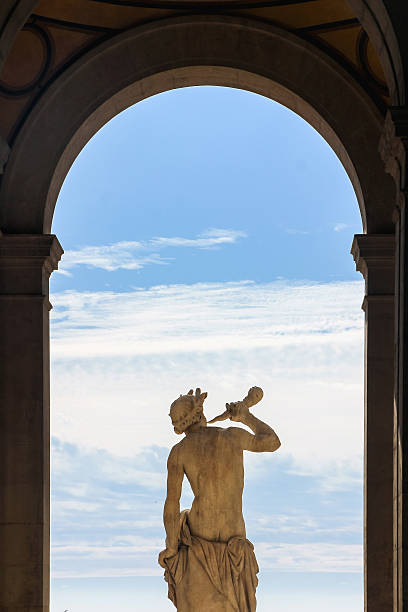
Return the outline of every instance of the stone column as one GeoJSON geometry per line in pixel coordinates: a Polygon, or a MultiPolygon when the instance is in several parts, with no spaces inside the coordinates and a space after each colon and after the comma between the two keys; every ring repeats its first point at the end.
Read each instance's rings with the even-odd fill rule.
{"type": "Polygon", "coordinates": [[[365,279],[365,296],[362,307],[365,313],[365,368],[364,455],[364,562],[365,608],[366,612],[393,612],[393,432],[394,410],[394,293],[395,263],[394,259],[395,239],[394,235],[373,235],[355,235],[352,250],[358,272],[362,273],[365,279]]]}
{"type": "Polygon", "coordinates": [[[394,177],[396,189],[395,215],[396,231],[396,371],[395,394],[394,447],[394,612],[408,612],[408,237],[407,208],[408,186],[408,107],[394,107],[388,111],[380,144],[380,150],[386,169],[394,177]]]}
{"type": "Polygon", "coordinates": [[[49,357],[49,276],[57,266],[62,253],[58,240],[52,235],[0,235],[0,611],[5,612],[48,612],[49,608],[49,357]]]}

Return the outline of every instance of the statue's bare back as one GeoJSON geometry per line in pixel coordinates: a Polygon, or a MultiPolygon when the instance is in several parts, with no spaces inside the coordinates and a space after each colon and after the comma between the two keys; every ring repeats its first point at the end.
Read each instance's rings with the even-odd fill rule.
{"type": "Polygon", "coordinates": [[[238,536],[246,537],[244,520],[242,514],[242,495],[244,484],[243,453],[233,432],[238,428],[223,429],[218,427],[204,428],[186,437],[175,448],[184,467],[184,471],[190,483],[194,496],[194,500],[189,515],[191,533],[208,540],[227,542],[233,536],[238,536]]]}
{"type": "Polygon", "coordinates": [[[280,445],[279,438],[271,427],[249,412],[249,408],[261,400],[264,392],[258,387],[253,387],[242,401],[227,404],[224,412],[209,423],[228,419],[245,424],[253,433],[238,427],[223,428],[215,427],[209,428],[203,412],[203,404],[207,394],[197,389],[194,397],[192,389],[187,395],[181,396],[171,405],[170,414],[176,434],[186,433],[186,437],[171,450],[167,465],[168,471],[167,494],[163,517],[166,531],[166,549],[159,554],[159,563],[165,570],[165,578],[169,586],[169,597],[180,612],[227,612],[235,610],[242,612],[254,612],[256,608],[255,594],[258,568],[252,545],[246,538],[245,524],[242,513],[242,495],[244,483],[243,451],[264,452],[274,452],[280,445]],[[184,475],[189,480],[194,496],[191,510],[180,513],[180,498],[184,475]]]}

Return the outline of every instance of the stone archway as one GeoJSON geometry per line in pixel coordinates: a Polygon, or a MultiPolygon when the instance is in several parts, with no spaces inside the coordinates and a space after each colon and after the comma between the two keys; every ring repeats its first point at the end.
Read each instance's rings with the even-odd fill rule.
{"type": "Polygon", "coordinates": [[[48,609],[49,543],[49,474],[48,441],[49,437],[48,278],[62,253],[56,239],[49,234],[58,191],[73,160],[92,135],[113,116],[135,102],[159,92],[188,85],[221,85],[246,89],[275,99],[298,113],[322,134],[342,161],[357,194],[366,235],[356,237],[353,250],[358,267],[366,277],[366,426],[370,429],[366,441],[365,490],[366,535],[365,560],[367,609],[371,612],[392,611],[392,446],[394,370],[394,245],[392,211],[395,194],[393,181],[386,174],[377,148],[384,122],[374,103],[352,78],[327,56],[309,43],[276,27],[245,19],[209,15],[167,19],[121,33],[87,54],[56,79],[32,109],[13,146],[0,191],[0,225],[5,233],[0,242],[0,258],[3,298],[0,302],[3,339],[0,355],[5,367],[0,390],[6,416],[2,443],[8,462],[3,478],[6,492],[2,519],[5,525],[3,539],[12,552],[1,577],[2,593],[0,603],[10,611],[48,609]],[[381,498],[387,501],[379,512],[381,498]],[[19,541],[17,549],[9,543],[19,541]]]}
{"type": "Polygon", "coordinates": [[[364,231],[377,232],[394,231],[389,202],[393,195],[392,180],[385,174],[382,161],[377,149],[382,129],[382,117],[374,104],[358,85],[327,56],[308,43],[275,27],[244,19],[207,16],[199,16],[166,20],[124,32],[83,57],[55,81],[34,108],[18,136],[11,153],[0,191],[0,225],[6,233],[50,232],[53,210],[59,189],[72,162],[83,146],[99,128],[121,110],[145,97],[176,87],[205,84],[217,84],[245,89],[273,98],[298,113],[320,132],[338,155],[351,179],[359,202],[364,231]]]}

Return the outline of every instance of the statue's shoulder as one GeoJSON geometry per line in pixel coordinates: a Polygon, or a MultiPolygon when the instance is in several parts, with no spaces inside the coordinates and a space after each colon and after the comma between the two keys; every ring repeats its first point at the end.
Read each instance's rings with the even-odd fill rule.
{"type": "Polygon", "coordinates": [[[168,456],[169,460],[175,458],[180,452],[182,448],[182,443],[185,441],[183,440],[173,446],[170,451],[168,456]]]}
{"type": "Polygon", "coordinates": [[[232,427],[224,428],[225,435],[231,436],[236,434],[236,432],[240,432],[243,431],[243,428],[234,426],[230,426],[232,427]]]}
{"type": "Polygon", "coordinates": [[[184,439],[177,443],[171,448],[170,453],[171,454],[176,454],[183,445],[184,440],[185,442],[185,437],[184,439]]]}

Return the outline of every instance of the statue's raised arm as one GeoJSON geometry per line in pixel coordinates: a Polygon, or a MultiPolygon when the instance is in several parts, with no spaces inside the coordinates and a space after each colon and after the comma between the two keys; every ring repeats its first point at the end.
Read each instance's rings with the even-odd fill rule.
{"type": "MultiPolygon", "coordinates": [[[[227,403],[226,408],[227,418],[233,421],[242,423],[251,429],[254,435],[241,428],[229,428],[229,433],[240,446],[244,450],[255,452],[275,452],[281,445],[279,438],[273,429],[268,425],[253,415],[248,409],[258,403],[263,397],[263,390],[259,387],[253,387],[249,390],[248,394],[242,401],[227,403]]],[[[223,414],[215,419],[223,417],[223,414]]],[[[214,419],[210,423],[216,420],[214,419]]]]}

